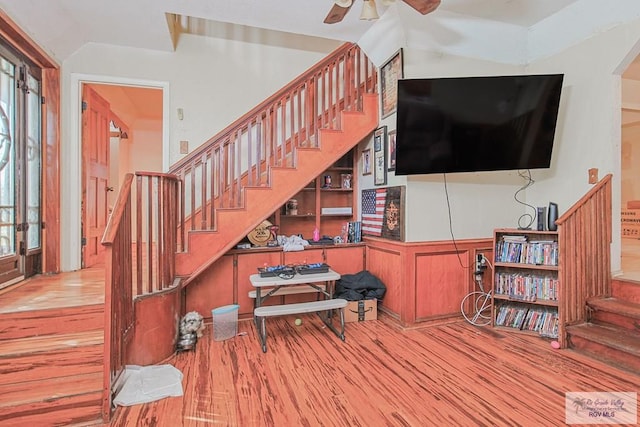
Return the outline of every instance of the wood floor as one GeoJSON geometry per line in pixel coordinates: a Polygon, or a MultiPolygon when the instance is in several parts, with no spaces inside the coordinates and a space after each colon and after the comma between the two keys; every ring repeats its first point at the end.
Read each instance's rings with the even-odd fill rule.
{"type": "MultiPolygon", "coordinates": [[[[572,391],[616,391],[639,392],[640,373],[619,370],[569,350],[553,350],[547,340],[538,337],[474,327],[461,321],[403,331],[381,313],[378,320],[346,324],[346,342],[339,341],[314,315],[303,316],[303,325],[295,326],[293,317],[268,319],[268,353],[262,353],[252,321],[240,321],[238,328],[241,335],[222,342],[212,341],[209,329],[193,351],[179,353],[166,360],[184,373],[184,396],[164,399],[149,404],[118,408],[110,426],[129,427],[144,425],[161,427],[222,425],[229,426],[465,426],[564,425],[565,393],[572,391]]],[[[103,270],[99,267],[77,272],[33,278],[0,294],[0,313],[45,308],[92,304],[103,301],[103,270]]]]}
{"type": "Polygon", "coordinates": [[[147,425],[156,426],[459,426],[546,426],[565,425],[565,392],[622,391],[639,392],[640,375],[619,370],[567,350],[553,350],[546,340],[537,337],[479,328],[460,322],[402,331],[383,316],[378,320],[346,324],[347,339],[344,343],[324,327],[316,315],[306,315],[301,326],[295,326],[293,317],[268,319],[268,352],[262,354],[253,322],[241,321],[238,328],[244,334],[222,342],[212,341],[210,332],[199,341],[195,350],[178,354],[167,361],[184,373],[184,396],[168,398],[148,404],[119,408],[110,426],[118,427],[147,425]]]}
{"type": "Polygon", "coordinates": [[[94,267],[67,273],[35,276],[10,287],[0,291],[0,313],[5,313],[34,310],[56,308],[72,307],[104,303],[104,295],[105,277],[104,266],[99,265],[94,267]]]}

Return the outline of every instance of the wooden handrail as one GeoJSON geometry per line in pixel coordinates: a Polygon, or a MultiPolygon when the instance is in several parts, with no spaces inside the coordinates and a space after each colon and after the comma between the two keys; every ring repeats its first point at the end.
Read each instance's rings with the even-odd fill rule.
{"type": "Polygon", "coordinates": [[[559,299],[559,341],[562,348],[567,347],[566,326],[587,321],[587,310],[586,303],[588,298],[611,295],[611,270],[610,247],[612,239],[612,205],[611,186],[612,174],[605,177],[578,201],[564,214],[555,221],[558,227],[559,255],[558,277],[560,282],[559,299]]]}
{"type": "MultiPolygon", "coordinates": [[[[244,114],[204,143],[201,147],[188,154],[189,155],[175,163],[170,168],[170,172],[174,172],[178,171],[188,164],[192,158],[196,158],[201,156],[206,152],[209,145],[232,135],[238,128],[242,127],[252,118],[258,115],[259,112],[267,111],[269,107],[286,97],[302,82],[308,81],[317,74],[318,70],[325,69],[338,57],[347,53],[358,46],[351,43],[344,43],[328,56],[295,78],[288,84],[244,114]]],[[[371,93],[375,88],[375,82],[367,81],[366,93],[371,93]]],[[[372,64],[366,63],[368,66],[372,67],[374,72],[376,71],[372,64]]]]}
{"type": "Polygon", "coordinates": [[[340,129],[342,111],[362,111],[364,94],[376,92],[377,71],[356,44],[344,44],[323,60],[242,116],[170,168],[170,173],[177,175],[182,181],[184,198],[184,221],[179,224],[179,240],[185,243],[184,232],[191,230],[215,230],[217,208],[242,208],[244,201],[244,188],[248,186],[270,186],[269,167],[295,167],[297,160],[296,152],[299,147],[316,148],[320,146],[319,129],[340,129]]]}
{"type": "Polygon", "coordinates": [[[584,206],[592,197],[603,189],[603,187],[610,185],[610,182],[612,178],[612,174],[608,174],[597,183],[580,199],[568,210],[561,216],[556,220],[556,224],[560,225],[564,223],[568,220],[575,214],[577,210],[584,206]]]}
{"type": "Polygon", "coordinates": [[[116,236],[121,221],[127,207],[127,203],[129,199],[131,191],[131,187],[133,180],[133,175],[129,173],[125,175],[124,181],[118,194],[115,205],[110,216],[101,241],[102,245],[112,245],[116,236]]]}

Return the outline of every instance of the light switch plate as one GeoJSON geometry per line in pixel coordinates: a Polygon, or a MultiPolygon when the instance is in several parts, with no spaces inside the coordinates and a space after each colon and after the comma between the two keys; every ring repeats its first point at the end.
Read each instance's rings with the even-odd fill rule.
{"type": "Polygon", "coordinates": [[[180,143],[180,154],[188,154],[189,150],[189,144],[187,140],[181,140],[180,143]]]}

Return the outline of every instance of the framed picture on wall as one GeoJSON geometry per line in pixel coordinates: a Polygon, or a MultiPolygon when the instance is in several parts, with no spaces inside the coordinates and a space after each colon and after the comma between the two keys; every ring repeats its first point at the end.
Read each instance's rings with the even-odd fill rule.
{"type": "Polygon", "coordinates": [[[362,153],[362,175],[369,175],[372,173],[371,168],[371,150],[369,149],[364,149],[362,153]]]}
{"type": "Polygon", "coordinates": [[[386,62],[382,66],[380,70],[381,104],[381,117],[384,118],[390,115],[396,111],[397,103],[397,83],[399,79],[403,78],[403,65],[402,48],[386,62]]]}
{"type": "Polygon", "coordinates": [[[388,142],[388,147],[387,151],[388,155],[387,170],[390,171],[395,171],[396,157],[396,130],[388,132],[387,140],[388,142]]]}
{"type": "Polygon", "coordinates": [[[394,187],[385,187],[370,189],[365,189],[361,191],[361,209],[362,235],[375,236],[393,240],[404,241],[405,237],[405,186],[396,186],[394,187]]]}
{"type": "Polygon", "coordinates": [[[373,161],[374,177],[374,185],[386,185],[386,175],[387,169],[386,160],[387,126],[382,126],[374,131],[374,157],[373,161]]]}

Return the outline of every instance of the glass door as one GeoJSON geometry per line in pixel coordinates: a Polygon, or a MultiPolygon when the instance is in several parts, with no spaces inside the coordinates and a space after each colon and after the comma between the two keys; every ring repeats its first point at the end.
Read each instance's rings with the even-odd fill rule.
{"type": "Polygon", "coordinates": [[[0,288],[8,285],[40,271],[41,247],[41,106],[42,102],[41,93],[40,70],[30,66],[21,58],[0,44],[0,288]]]}

